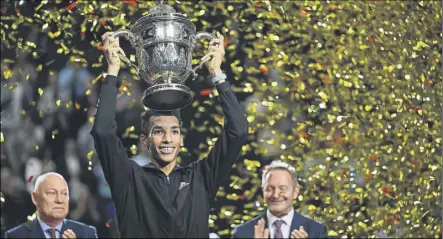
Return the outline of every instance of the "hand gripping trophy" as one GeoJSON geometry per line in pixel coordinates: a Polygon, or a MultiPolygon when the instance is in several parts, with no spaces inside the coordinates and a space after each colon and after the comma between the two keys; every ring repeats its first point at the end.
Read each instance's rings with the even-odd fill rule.
{"type": "Polygon", "coordinates": [[[136,69],[139,76],[149,84],[143,95],[143,104],[147,107],[156,110],[171,110],[180,109],[189,105],[192,101],[192,91],[183,83],[189,79],[195,79],[197,70],[201,68],[205,62],[201,62],[198,66],[192,69],[192,52],[195,46],[197,40],[202,38],[211,39],[215,38],[213,35],[205,32],[196,32],[196,27],[191,21],[181,14],[177,13],[174,8],[160,1],[160,3],[148,12],[149,14],[137,20],[134,26],[129,30],[118,31],[113,34],[113,37],[124,36],[136,50],[136,55],[138,66],[134,64],[125,56],[121,56],[122,59],[136,69]]]}

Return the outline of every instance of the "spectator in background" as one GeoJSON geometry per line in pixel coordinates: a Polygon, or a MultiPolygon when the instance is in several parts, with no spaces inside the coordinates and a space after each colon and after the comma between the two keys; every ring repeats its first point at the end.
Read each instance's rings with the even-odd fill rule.
{"type": "MultiPolygon", "coordinates": [[[[286,107],[284,105],[278,108],[278,113],[284,115],[283,117],[276,119],[272,127],[256,127],[256,138],[259,139],[257,143],[259,151],[259,154],[254,157],[258,157],[262,164],[268,164],[274,158],[279,158],[284,149],[279,146],[283,144],[287,145],[287,140],[285,136],[292,133],[291,130],[294,128],[295,122],[288,114],[288,109],[292,108],[295,105],[291,105],[286,107]],[[283,134],[283,137],[279,136],[283,134]]],[[[268,124],[269,118],[268,120],[269,114],[275,114],[262,103],[263,100],[261,96],[252,94],[245,99],[244,103],[245,111],[252,112],[255,117],[255,124],[263,123],[268,124]]],[[[277,69],[270,68],[267,74],[262,73],[258,75],[264,82],[277,82],[277,85],[284,86],[288,84],[287,81],[282,80],[277,69]]],[[[284,104],[285,101],[282,96],[277,95],[273,96],[275,103],[280,103],[284,104]]],[[[245,68],[256,64],[246,57],[244,60],[245,62],[245,68]]],[[[296,117],[302,117],[302,115],[296,117]]]]}
{"type": "Polygon", "coordinates": [[[92,129],[92,124],[95,111],[95,108],[92,107],[88,109],[88,119],[79,130],[77,135],[78,155],[80,160],[86,160],[93,163],[87,166],[92,166],[92,172],[97,184],[96,191],[96,197],[92,199],[92,193],[90,196],[91,200],[88,200],[89,204],[93,204],[94,210],[98,212],[90,216],[92,216],[93,221],[97,227],[98,233],[104,237],[109,238],[120,238],[117,221],[115,214],[115,208],[109,187],[104,177],[102,167],[98,162],[96,153],[95,151],[93,139],[90,133],[92,129]]]}
{"type": "Polygon", "coordinates": [[[69,126],[69,122],[70,112],[65,103],[59,100],[59,87],[58,83],[59,79],[59,74],[55,72],[50,72],[49,74],[48,85],[43,88],[42,94],[39,99],[36,106],[41,118],[41,124],[45,131],[45,147],[47,159],[51,159],[51,163],[56,165],[59,168],[65,169],[67,167],[61,159],[64,152],[64,144],[66,139],[69,126]]]}
{"type": "Polygon", "coordinates": [[[27,110],[31,105],[30,103],[34,100],[33,85],[37,75],[37,72],[34,65],[26,60],[26,53],[21,53],[18,58],[13,70],[13,76],[8,80],[2,83],[1,91],[2,111],[3,112],[2,119],[2,129],[9,129],[13,130],[21,127],[23,118],[22,110],[27,110]],[[8,84],[5,88],[4,84],[8,84]]]}
{"type": "Polygon", "coordinates": [[[33,238],[37,237],[42,238],[71,238],[97,238],[96,230],[95,227],[90,226],[71,220],[65,219],[69,210],[69,198],[68,185],[62,176],[56,173],[47,173],[38,177],[36,181],[34,191],[32,194],[32,201],[37,208],[38,214],[37,218],[31,221],[22,224],[6,232],[6,238],[33,238]]]}
{"type": "Polygon", "coordinates": [[[69,186],[71,194],[70,199],[70,216],[73,220],[86,221],[93,223],[98,222],[100,218],[99,214],[96,208],[96,201],[91,195],[90,191],[87,185],[83,183],[80,179],[81,169],[80,162],[79,158],[77,154],[77,146],[75,140],[71,139],[67,139],[65,143],[65,159],[69,175],[69,186]]]}
{"type": "Polygon", "coordinates": [[[139,143],[138,147],[139,153],[129,159],[135,161],[138,165],[143,166],[144,166],[150,163],[149,150],[140,143],[139,143]]]}
{"type": "Polygon", "coordinates": [[[116,133],[121,137],[123,145],[137,145],[139,141],[138,136],[135,132],[140,132],[141,120],[141,114],[144,110],[141,99],[142,99],[141,82],[133,80],[131,75],[127,72],[123,72],[119,77],[122,82],[120,89],[122,89],[122,92],[119,96],[116,103],[116,122],[119,127],[117,128],[118,132],[116,133]]]}
{"type": "Polygon", "coordinates": [[[75,102],[82,98],[84,98],[86,94],[85,94],[89,86],[92,79],[92,76],[87,69],[82,67],[78,63],[70,61],[65,67],[60,70],[59,76],[58,87],[60,88],[58,98],[65,104],[71,101],[75,102]]]}
{"type": "MultiPolygon", "coordinates": [[[[27,192],[26,187],[26,181],[23,180],[21,174],[17,174],[12,170],[10,168],[2,167],[0,174],[0,178],[2,197],[4,198],[4,202],[1,202],[1,216],[3,220],[3,227],[5,230],[11,228],[16,225],[20,223],[30,215],[34,212],[31,199],[31,194],[27,192]]],[[[1,236],[5,235],[3,232],[1,236]]]]}
{"type": "Polygon", "coordinates": [[[65,67],[60,70],[58,85],[58,99],[60,99],[63,106],[67,104],[71,107],[62,107],[60,108],[67,111],[68,119],[67,138],[73,138],[77,136],[77,130],[83,125],[87,118],[87,113],[82,109],[87,109],[95,104],[96,100],[96,95],[92,83],[93,76],[87,69],[82,67],[77,63],[71,60],[65,67]]]}
{"type": "Polygon", "coordinates": [[[38,149],[44,145],[44,131],[43,127],[34,123],[28,115],[25,115],[22,123],[20,127],[13,131],[9,131],[5,136],[5,147],[9,162],[11,166],[15,173],[22,175],[22,168],[30,157],[37,156],[38,152],[38,149]]]}
{"type": "Polygon", "coordinates": [[[67,120],[68,120],[66,116],[61,113],[65,111],[59,108],[66,107],[60,103],[60,105],[57,105],[58,98],[58,73],[50,72],[48,81],[48,85],[43,89],[42,94],[39,99],[37,105],[37,109],[42,118],[42,124],[46,132],[50,133],[52,138],[52,131],[57,128],[57,123],[61,124],[63,129],[67,129],[68,125],[67,120]]]}
{"type": "Polygon", "coordinates": [[[83,125],[82,125],[78,131],[76,139],[77,139],[78,151],[79,157],[82,159],[88,159],[88,160],[92,159],[92,156],[89,156],[91,158],[87,158],[89,153],[91,153],[95,154],[95,151],[93,139],[91,135],[90,136],[90,132],[92,128],[93,119],[95,111],[95,108],[92,107],[88,109],[87,114],[87,119],[83,125]]]}
{"type": "Polygon", "coordinates": [[[13,170],[17,173],[21,172],[21,168],[26,157],[21,157],[27,153],[17,144],[21,144],[23,139],[17,132],[19,129],[21,133],[24,125],[29,126],[30,122],[28,113],[23,114],[31,107],[31,102],[34,101],[32,83],[34,82],[37,73],[34,66],[26,60],[27,53],[21,53],[18,58],[13,70],[13,76],[8,80],[3,79],[1,90],[1,127],[5,140],[5,148],[9,164],[13,170]]]}
{"type": "Polygon", "coordinates": [[[41,175],[42,173],[42,164],[40,159],[33,157],[31,157],[26,163],[25,167],[24,182],[28,182],[26,185],[27,192],[28,192],[30,196],[34,190],[34,185],[31,183],[33,178],[38,175],[41,175]]]}
{"type": "Polygon", "coordinates": [[[103,237],[120,238],[120,234],[119,232],[117,218],[115,212],[115,207],[114,202],[112,199],[110,188],[104,176],[103,170],[101,164],[97,163],[93,168],[93,172],[98,181],[98,199],[97,208],[102,216],[101,220],[97,228],[100,235],[107,235],[103,237]]]}

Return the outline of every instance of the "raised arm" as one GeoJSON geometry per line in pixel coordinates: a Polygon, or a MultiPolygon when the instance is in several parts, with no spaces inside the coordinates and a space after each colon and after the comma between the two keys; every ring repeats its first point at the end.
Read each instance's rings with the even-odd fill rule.
{"type": "Polygon", "coordinates": [[[117,136],[115,116],[116,104],[118,90],[117,83],[117,76],[120,65],[120,61],[117,53],[121,50],[118,44],[118,39],[110,39],[105,33],[104,38],[104,53],[108,62],[108,73],[102,85],[97,107],[95,118],[91,133],[94,139],[94,145],[106,179],[110,187],[117,207],[123,202],[118,199],[123,199],[129,185],[128,184],[131,170],[131,164],[121,141],[117,136]]]}
{"type": "Polygon", "coordinates": [[[209,54],[202,58],[202,60],[207,60],[209,56],[213,58],[207,64],[209,71],[213,77],[213,81],[219,93],[219,99],[224,115],[224,126],[222,134],[218,139],[214,146],[209,153],[206,160],[203,160],[198,163],[203,176],[208,194],[210,198],[214,198],[220,185],[225,179],[239,155],[241,149],[247,137],[248,129],[248,125],[242,108],[238,102],[236,96],[232,91],[229,83],[225,81],[226,76],[221,72],[220,67],[224,54],[223,37],[218,33],[218,39],[213,40],[210,44],[213,43],[218,44],[211,47],[209,54]]]}

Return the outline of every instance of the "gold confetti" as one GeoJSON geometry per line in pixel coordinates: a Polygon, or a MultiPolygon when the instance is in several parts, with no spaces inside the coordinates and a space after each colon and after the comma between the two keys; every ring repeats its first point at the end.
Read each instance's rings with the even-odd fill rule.
{"type": "Polygon", "coordinates": [[[93,155],[94,155],[94,151],[92,149],[91,151],[87,153],[87,159],[90,160],[91,160],[93,155]]]}
{"type": "Polygon", "coordinates": [[[136,145],[132,145],[130,148],[131,153],[135,155],[137,152],[137,146],[136,145]]]}
{"type": "MultiPolygon", "coordinates": [[[[200,31],[219,31],[225,36],[226,56],[230,74],[228,80],[237,96],[244,104],[250,134],[240,153],[244,160],[238,160],[227,181],[217,193],[217,197],[223,201],[223,205],[217,205],[210,219],[211,229],[222,237],[230,237],[234,227],[260,214],[266,205],[259,189],[263,158],[285,160],[293,164],[300,173],[303,194],[296,199],[297,211],[325,223],[331,237],[378,237],[382,230],[390,237],[441,237],[441,220],[430,212],[436,208],[441,208],[441,161],[442,135],[441,115],[443,92],[440,46],[441,34],[442,8],[438,1],[285,1],[207,1],[197,4],[192,1],[168,1],[178,12],[186,15],[197,25],[200,31]],[[216,13],[224,20],[213,23],[207,20],[216,13]]],[[[137,7],[130,6],[127,1],[106,2],[93,0],[75,5],[78,16],[64,8],[53,8],[46,0],[40,2],[31,18],[17,13],[2,16],[3,26],[0,30],[3,45],[9,50],[30,52],[32,57],[40,58],[41,42],[17,37],[18,30],[31,22],[54,42],[54,51],[71,62],[102,70],[106,66],[100,38],[87,39],[105,32],[131,28],[139,16],[155,5],[155,1],[137,1],[137,7]],[[78,39],[90,46],[88,52],[101,55],[95,59],[79,49],[78,39]]],[[[220,135],[225,122],[222,110],[217,103],[219,92],[215,90],[205,99],[196,98],[186,110],[190,113],[185,135],[206,134],[199,145],[192,148],[181,147],[183,160],[204,159],[216,142],[212,140],[220,135]]],[[[35,76],[27,71],[11,69],[17,59],[4,58],[2,62],[3,87],[13,92],[20,83],[11,79],[30,80],[35,76]]],[[[207,46],[207,41],[196,44],[192,64],[198,64],[207,46]]],[[[55,100],[56,106],[85,110],[78,103],[55,100]]],[[[137,139],[139,132],[131,125],[124,131],[124,138],[137,139]]],[[[34,67],[39,73],[52,66],[53,60],[34,67]]],[[[93,85],[104,79],[104,74],[98,73],[91,81],[93,85]]],[[[15,9],[15,1],[5,1],[5,9],[15,9]]],[[[123,68],[135,75],[135,69],[123,64],[123,68]]],[[[85,95],[93,95],[95,88],[87,88],[85,95]]],[[[137,146],[129,146],[132,154],[137,154],[137,146]]],[[[125,87],[125,94],[131,97],[130,87],[125,87]]],[[[136,56],[128,52],[131,61],[136,62],[136,56]]],[[[92,151],[87,154],[88,161],[94,156],[92,151]]],[[[44,90],[38,89],[38,95],[42,95],[44,90]]],[[[21,114],[28,115],[29,111],[23,110],[21,114]]]]}
{"type": "Polygon", "coordinates": [[[12,90],[16,88],[18,85],[17,83],[12,84],[14,85],[9,86],[8,90],[12,90]]]}

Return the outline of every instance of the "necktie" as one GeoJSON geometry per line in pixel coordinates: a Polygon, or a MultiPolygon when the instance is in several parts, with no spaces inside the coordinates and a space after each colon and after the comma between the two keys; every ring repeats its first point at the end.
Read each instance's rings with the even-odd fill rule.
{"type": "Polygon", "coordinates": [[[51,239],[56,239],[57,238],[56,235],[56,229],[55,228],[51,228],[47,230],[51,235],[51,239]]]}
{"type": "Polygon", "coordinates": [[[283,237],[283,235],[281,231],[281,227],[284,222],[283,220],[278,220],[273,223],[276,229],[275,231],[274,238],[278,239],[282,239],[283,237]]]}

